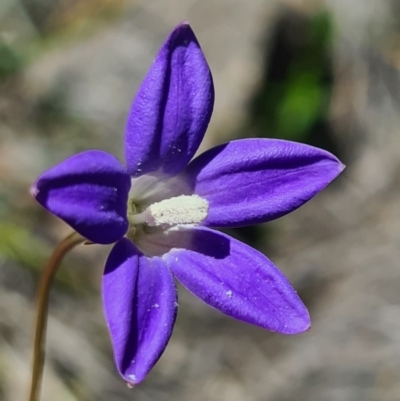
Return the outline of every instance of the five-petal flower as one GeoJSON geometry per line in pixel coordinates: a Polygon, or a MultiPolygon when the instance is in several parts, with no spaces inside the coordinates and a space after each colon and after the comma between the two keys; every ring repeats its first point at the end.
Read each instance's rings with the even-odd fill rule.
{"type": "Polygon", "coordinates": [[[116,242],[107,260],[103,280],[103,300],[117,367],[123,378],[130,384],[136,384],[143,380],[163,352],[171,335],[177,311],[177,295],[174,276],[190,291],[209,305],[232,317],[280,333],[299,334],[311,326],[307,310],[288,281],[269,259],[250,247],[209,227],[237,227],[269,221],[291,212],[306,202],[327,185],[342,171],[343,165],[330,153],[313,147],[289,141],[266,139],[237,140],[212,148],[191,161],[204,135],[211,116],[214,99],[213,83],[209,68],[193,32],[187,23],[181,23],[169,36],[157,56],[135,98],[129,113],[125,140],[126,168],[110,154],[97,150],[86,151],[75,155],[42,174],[32,188],[33,195],[48,210],[65,221],[79,233],[94,243],[105,244],[116,242]]]}

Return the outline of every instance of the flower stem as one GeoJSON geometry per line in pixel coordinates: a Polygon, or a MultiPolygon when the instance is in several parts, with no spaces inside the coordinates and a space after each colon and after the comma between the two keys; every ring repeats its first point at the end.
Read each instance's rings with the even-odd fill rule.
{"type": "Polygon", "coordinates": [[[74,232],[59,243],[51,256],[44,269],[41,278],[38,291],[37,306],[37,312],[35,332],[33,360],[32,374],[29,401],[39,401],[39,396],[43,372],[45,356],[45,336],[47,324],[48,310],[49,295],[52,282],[60,264],[67,252],[79,244],[84,242],[85,238],[74,232]]]}

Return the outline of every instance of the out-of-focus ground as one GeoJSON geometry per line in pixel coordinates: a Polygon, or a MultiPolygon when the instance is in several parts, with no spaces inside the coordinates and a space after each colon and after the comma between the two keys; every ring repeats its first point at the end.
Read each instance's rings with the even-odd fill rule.
{"type": "Polygon", "coordinates": [[[348,166],[343,176],[316,198],[292,214],[262,227],[231,232],[269,255],[289,277],[312,313],[313,330],[298,337],[284,337],[232,320],[208,308],[184,291],[180,291],[180,310],[174,334],[166,352],[144,384],[133,390],[127,388],[114,369],[108,336],[102,314],[99,290],[106,249],[95,246],[80,247],[67,258],[52,293],[43,401],[135,400],[140,401],[400,401],[400,5],[396,0],[250,0],[124,0],[0,0],[0,401],[19,401],[28,398],[35,291],[39,273],[54,244],[69,232],[66,226],[42,210],[28,195],[28,187],[40,172],[75,152],[93,147],[107,150],[121,157],[125,115],[135,91],[167,33],[181,20],[190,20],[213,71],[216,90],[215,113],[202,149],[237,137],[256,136],[289,138],[324,147],[338,155],[348,166]]]}

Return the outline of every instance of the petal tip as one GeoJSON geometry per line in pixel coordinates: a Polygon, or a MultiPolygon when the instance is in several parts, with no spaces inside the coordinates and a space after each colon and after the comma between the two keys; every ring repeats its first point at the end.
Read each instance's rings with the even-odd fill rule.
{"type": "Polygon", "coordinates": [[[332,159],[333,166],[332,167],[332,172],[331,177],[332,177],[327,184],[328,184],[333,181],[341,174],[342,174],[346,167],[346,165],[339,160],[339,159],[334,156],[334,159],[332,159]]]}
{"type": "Polygon", "coordinates": [[[195,35],[188,21],[183,21],[177,25],[171,33],[167,42],[170,40],[173,47],[182,46],[180,45],[188,46],[192,42],[198,43],[195,35]]]}
{"type": "Polygon", "coordinates": [[[175,27],[175,29],[171,32],[174,33],[182,33],[186,31],[192,31],[189,21],[185,20],[181,22],[175,27]]]}
{"type": "Polygon", "coordinates": [[[343,163],[341,161],[338,157],[331,153],[325,150],[320,149],[320,151],[325,153],[325,157],[327,158],[337,166],[337,170],[338,176],[346,167],[347,166],[343,163]]]}
{"type": "Polygon", "coordinates": [[[299,331],[298,334],[305,333],[305,332],[309,332],[311,330],[312,324],[309,316],[308,314],[307,319],[304,319],[304,323],[302,327],[299,327],[299,331]]]}
{"type": "Polygon", "coordinates": [[[300,316],[296,319],[289,325],[290,324],[285,325],[283,330],[281,332],[282,334],[291,335],[296,335],[304,333],[310,331],[311,327],[311,321],[310,316],[307,311],[305,316],[300,316]]]}
{"type": "Polygon", "coordinates": [[[177,28],[181,27],[185,28],[186,27],[190,27],[190,25],[189,21],[185,20],[183,21],[179,24],[178,24],[177,28]]]}
{"type": "Polygon", "coordinates": [[[130,388],[134,388],[140,382],[135,374],[128,374],[125,378],[127,381],[127,386],[130,388]]]}
{"type": "Polygon", "coordinates": [[[33,184],[30,188],[29,191],[32,197],[37,198],[38,194],[39,194],[39,190],[37,186],[37,183],[33,184]]]}
{"type": "Polygon", "coordinates": [[[125,381],[127,386],[131,389],[135,388],[144,381],[147,376],[149,372],[142,374],[137,370],[135,368],[135,373],[129,372],[125,372],[122,376],[125,381]]]}

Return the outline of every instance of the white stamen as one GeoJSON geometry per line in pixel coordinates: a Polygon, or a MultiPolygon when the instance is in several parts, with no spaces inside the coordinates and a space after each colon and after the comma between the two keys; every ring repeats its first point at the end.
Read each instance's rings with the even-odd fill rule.
{"type": "Polygon", "coordinates": [[[146,210],[151,214],[151,219],[147,222],[151,226],[190,224],[196,224],[201,222],[207,217],[209,205],[208,201],[196,195],[180,195],[182,196],[175,197],[158,202],[151,205],[146,210]]]}
{"type": "Polygon", "coordinates": [[[139,224],[146,223],[150,226],[170,226],[186,224],[197,224],[203,221],[207,217],[209,206],[208,201],[197,195],[181,195],[181,196],[169,198],[152,204],[143,212],[130,217],[131,224],[139,224]]]}

